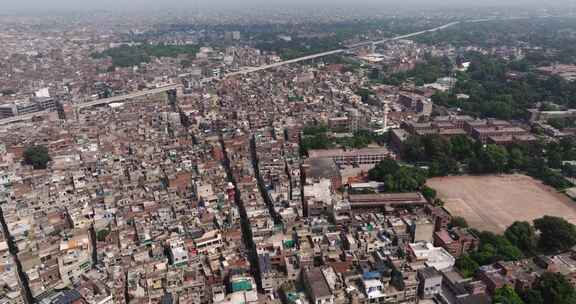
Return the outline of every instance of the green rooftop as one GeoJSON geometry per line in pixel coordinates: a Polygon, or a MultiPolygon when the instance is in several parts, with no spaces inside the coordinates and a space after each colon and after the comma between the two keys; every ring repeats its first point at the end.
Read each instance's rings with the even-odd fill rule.
{"type": "Polygon", "coordinates": [[[232,283],[232,290],[233,292],[242,291],[251,291],[252,289],[252,285],[250,281],[246,280],[241,280],[233,282],[232,283]]]}

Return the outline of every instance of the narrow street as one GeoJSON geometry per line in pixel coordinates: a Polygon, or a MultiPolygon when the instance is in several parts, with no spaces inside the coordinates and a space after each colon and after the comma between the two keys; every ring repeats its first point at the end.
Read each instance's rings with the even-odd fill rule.
{"type": "Polygon", "coordinates": [[[240,190],[238,189],[236,181],[232,172],[230,161],[222,135],[220,135],[220,142],[224,155],[223,165],[226,171],[229,181],[235,186],[235,202],[238,207],[241,219],[242,238],[245,246],[248,251],[248,256],[251,267],[251,273],[253,276],[257,285],[259,292],[262,291],[262,282],[259,271],[258,262],[258,256],[256,246],[253,239],[253,235],[251,227],[241,195],[240,190]]]}

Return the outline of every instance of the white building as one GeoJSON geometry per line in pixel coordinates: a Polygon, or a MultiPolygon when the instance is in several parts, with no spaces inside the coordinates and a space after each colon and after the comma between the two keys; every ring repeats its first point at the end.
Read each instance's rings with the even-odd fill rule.
{"type": "Polygon", "coordinates": [[[368,298],[371,303],[374,299],[377,299],[385,297],[384,288],[383,282],[377,279],[370,279],[368,280],[364,280],[362,281],[364,289],[364,291],[368,298]]]}
{"type": "Polygon", "coordinates": [[[419,291],[420,296],[425,299],[433,298],[442,291],[442,281],[443,277],[441,272],[432,267],[428,267],[418,271],[419,291]]]}
{"type": "Polygon", "coordinates": [[[169,252],[171,261],[174,266],[179,266],[184,265],[188,263],[188,253],[182,240],[178,238],[168,240],[169,252]]]}
{"type": "Polygon", "coordinates": [[[439,247],[434,247],[431,243],[425,242],[417,242],[417,243],[408,244],[409,254],[413,262],[422,262],[423,265],[427,267],[433,267],[439,271],[448,271],[452,269],[455,263],[455,258],[443,248],[439,247]]]}

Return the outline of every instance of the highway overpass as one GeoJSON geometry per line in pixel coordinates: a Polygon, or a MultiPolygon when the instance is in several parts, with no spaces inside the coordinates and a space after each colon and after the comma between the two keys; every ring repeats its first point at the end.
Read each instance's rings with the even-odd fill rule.
{"type": "MultiPolygon", "coordinates": [[[[459,22],[453,22],[430,29],[376,41],[360,43],[352,45],[347,48],[333,50],[305,56],[297,58],[257,67],[251,67],[245,68],[239,71],[228,73],[219,78],[212,77],[203,79],[207,82],[214,80],[219,80],[239,75],[244,75],[278,67],[291,64],[314,59],[342,53],[346,52],[350,48],[373,44],[382,44],[391,41],[399,40],[413,37],[427,33],[442,30],[455,25],[463,23],[471,23],[491,21],[496,19],[481,19],[459,22]]],[[[117,102],[120,102],[131,99],[160,93],[176,89],[183,86],[180,84],[174,84],[153,89],[145,90],[108,98],[73,104],[76,109],[80,109],[117,102]]],[[[40,112],[36,113],[8,118],[4,119],[0,119],[0,125],[13,122],[30,119],[36,116],[41,116],[47,112],[40,112]]],[[[520,18],[508,18],[511,19],[522,19],[520,18]]]]}
{"type": "Polygon", "coordinates": [[[458,24],[461,22],[452,22],[447,24],[431,29],[421,31],[404,35],[398,36],[377,41],[365,42],[352,45],[342,49],[338,49],[310,55],[266,65],[255,67],[246,68],[242,70],[235,72],[224,74],[222,78],[230,77],[238,75],[243,75],[269,69],[300,62],[332,55],[343,53],[348,49],[372,44],[380,44],[392,41],[404,39],[420,35],[425,33],[439,31],[458,24]]]}
{"type": "Polygon", "coordinates": [[[172,90],[177,89],[183,86],[182,84],[172,84],[174,85],[169,85],[147,90],[138,91],[131,93],[97,100],[72,104],[77,109],[81,109],[89,107],[107,104],[124,101],[130,99],[132,99],[149,95],[152,95],[172,90]]]}
{"type": "MultiPolygon", "coordinates": [[[[183,86],[182,84],[173,84],[152,89],[144,90],[131,93],[123,95],[115,96],[108,98],[100,99],[86,102],[74,103],[72,105],[74,110],[78,110],[89,107],[108,104],[118,102],[120,102],[144,96],[157,94],[168,91],[172,90],[177,89],[183,86]]],[[[29,120],[35,117],[41,117],[51,112],[48,111],[42,111],[23,115],[0,119],[0,125],[5,124],[21,121],[29,120]]]]}
{"type": "Polygon", "coordinates": [[[336,54],[342,53],[346,50],[342,49],[335,50],[314,54],[302,57],[270,64],[257,67],[246,68],[240,71],[229,73],[224,75],[223,78],[230,77],[238,75],[243,75],[256,72],[273,68],[285,65],[296,63],[303,61],[309,60],[336,54]]]}
{"type": "MultiPolygon", "coordinates": [[[[228,73],[219,78],[212,77],[203,79],[205,81],[220,80],[229,77],[244,75],[295,63],[347,52],[347,48],[343,48],[309,55],[297,58],[257,67],[251,67],[245,68],[239,71],[228,73]]],[[[73,103],[73,107],[77,110],[95,106],[108,104],[160,93],[180,88],[182,84],[174,84],[152,89],[144,90],[118,96],[90,101],[73,103]]],[[[395,37],[373,42],[359,43],[354,46],[374,44],[381,44],[390,41],[403,39],[423,34],[423,33],[437,31],[457,24],[460,22],[453,22],[448,24],[431,29],[395,37]]],[[[31,119],[36,116],[42,116],[48,112],[38,112],[30,114],[0,119],[0,125],[20,121],[31,119]]]]}
{"type": "Polygon", "coordinates": [[[42,112],[37,112],[29,114],[21,115],[16,116],[2,119],[0,119],[0,125],[7,124],[20,121],[30,120],[35,117],[38,117],[43,116],[51,112],[47,111],[40,111],[42,112]]]}

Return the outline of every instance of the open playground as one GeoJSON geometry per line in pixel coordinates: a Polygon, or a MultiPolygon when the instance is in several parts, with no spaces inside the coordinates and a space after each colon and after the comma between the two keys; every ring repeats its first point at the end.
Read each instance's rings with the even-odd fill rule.
{"type": "Polygon", "coordinates": [[[439,198],[445,202],[445,208],[454,216],[459,216],[465,218],[470,226],[477,229],[501,233],[515,221],[531,221],[546,215],[562,217],[576,225],[576,203],[564,194],[557,191],[526,175],[515,174],[516,175],[464,176],[456,176],[433,178],[427,181],[428,186],[437,190],[439,198]]]}

